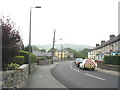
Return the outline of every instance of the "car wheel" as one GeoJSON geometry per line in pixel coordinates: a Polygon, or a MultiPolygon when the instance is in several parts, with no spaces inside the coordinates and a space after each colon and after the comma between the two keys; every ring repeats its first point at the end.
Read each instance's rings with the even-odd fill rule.
{"type": "Polygon", "coordinates": [[[90,69],[93,71],[94,71],[95,68],[90,69]]]}
{"type": "Polygon", "coordinates": [[[82,67],[82,71],[83,70],[86,68],[82,67]]]}
{"type": "Polygon", "coordinates": [[[77,64],[77,67],[79,67],[79,64],[77,64]]]}

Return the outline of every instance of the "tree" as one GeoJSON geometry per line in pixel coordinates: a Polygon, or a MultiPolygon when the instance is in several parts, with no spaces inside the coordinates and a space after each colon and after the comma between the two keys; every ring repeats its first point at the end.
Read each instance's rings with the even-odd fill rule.
{"type": "Polygon", "coordinates": [[[55,47],[53,51],[53,48],[49,48],[51,49],[47,51],[50,52],[54,51],[54,52],[58,49],[55,49],[55,47]]]}
{"type": "Polygon", "coordinates": [[[15,28],[15,23],[11,22],[11,20],[8,16],[6,19],[4,17],[0,17],[0,24],[2,28],[2,65],[3,63],[2,68],[4,71],[7,66],[7,64],[12,62],[13,57],[15,57],[18,53],[19,49],[20,51],[21,45],[21,38],[19,34],[18,29],[15,28]]]}
{"type": "MultiPolygon", "coordinates": [[[[28,45],[24,47],[24,51],[28,51],[29,53],[29,45],[28,45]]],[[[31,45],[31,51],[32,53],[33,48],[31,45]]]]}
{"type": "Polygon", "coordinates": [[[32,50],[36,51],[40,51],[40,50],[37,46],[33,45],[32,48],[32,50]]]}
{"type": "Polygon", "coordinates": [[[91,49],[86,48],[84,49],[80,51],[79,50],[80,56],[81,56],[85,58],[89,57],[88,56],[88,53],[91,49]]]}
{"type": "Polygon", "coordinates": [[[39,50],[42,52],[46,52],[46,50],[44,49],[39,50]]]}

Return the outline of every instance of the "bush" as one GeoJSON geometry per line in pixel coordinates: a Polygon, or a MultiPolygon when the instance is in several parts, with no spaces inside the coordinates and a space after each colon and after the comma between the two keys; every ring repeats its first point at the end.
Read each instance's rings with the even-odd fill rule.
{"type": "Polygon", "coordinates": [[[46,59],[51,59],[53,57],[50,57],[46,56],[46,59]]]}
{"type": "Polygon", "coordinates": [[[22,51],[22,49],[19,53],[20,56],[24,56],[24,64],[29,64],[29,56],[30,54],[31,62],[32,63],[36,62],[36,56],[32,53],[26,52],[28,51],[22,51]]]}
{"type": "Polygon", "coordinates": [[[21,66],[20,65],[15,63],[10,63],[12,64],[8,64],[8,69],[11,70],[17,69],[21,66]]]}
{"type": "Polygon", "coordinates": [[[15,58],[14,56],[13,62],[17,64],[22,65],[24,62],[24,56],[16,56],[15,58]]]}
{"type": "Polygon", "coordinates": [[[22,45],[22,42],[21,37],[18,30],[20,30],[15,27],[15,23],[11,21],[11,20],[8,16],[6,19],[3,15],[1,18],[0,16],[0,27],[2,27],[2,70],[5,70],[7,68],[7,64],[11,63],[12,62],[14,57],[18,54],[18,52],[20,49],[22,45]]]}
{"type": "Polygon", "coordinates": [[[47,58],[43,57],[38,57],[35,59],[40,60],[45,60],[47,58]]]}
{"type": "Polygon", "coordinates": [[[105,56],[103,62],[103,63],[108,64],[116,65],[120,65],[120,55],[112,55],[108,56],[105,56]]]}

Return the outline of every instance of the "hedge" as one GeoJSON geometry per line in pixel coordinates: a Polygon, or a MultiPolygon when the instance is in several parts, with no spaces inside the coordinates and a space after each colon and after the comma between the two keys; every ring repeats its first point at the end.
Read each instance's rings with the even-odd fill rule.
{"type": "Polygon", "coordinates": [[[17,56],[13,58],[13,63],[15,63],[21,65],[24,63],[24,56],[17,56]]]}
{"type": "Polygon", "coordinates": [[[38,57],[35,59],[40,60],[45,60],[47,58],[43,57],[38,57]]]}
{"type": "Polygon", "coordinates": [[[105,56],[103,60],[103,63],[108,64],[116,65],[120,65],[120,55],[111,55],[109,56],[105,56]]]}
{"type": "Polygon", "coordinates": [[[19,53],[20,56],[24,56],[24,64],[29,64],[29,56],[30,54],[31,62],[32,63],[36,62],[36,56],[32,53],[26,52],[28,51],[22,51],[22,49],[19,53]]]}

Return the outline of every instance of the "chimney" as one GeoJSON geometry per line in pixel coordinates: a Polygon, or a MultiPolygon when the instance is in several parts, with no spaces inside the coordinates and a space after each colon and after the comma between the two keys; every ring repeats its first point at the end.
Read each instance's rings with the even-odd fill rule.
{"type": "Polygon", "coordinates": [[[115,35],[110,35],[110,37],[109,35],[110,39],[111,41],[114,37],[115,39],[115,35]]]}
{"type": "Polygon", "coordinates": [[[100,45],[98,44],[96,44],[96,47],[100,45]]]}
{"type": "Polygon", "coordinates": [[[101,42],[101,46],[104,42],[105,44],[105,40],[102,40],[101,42]]]}

